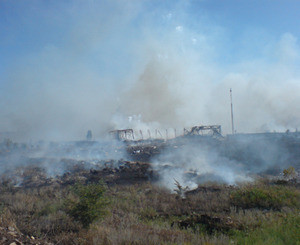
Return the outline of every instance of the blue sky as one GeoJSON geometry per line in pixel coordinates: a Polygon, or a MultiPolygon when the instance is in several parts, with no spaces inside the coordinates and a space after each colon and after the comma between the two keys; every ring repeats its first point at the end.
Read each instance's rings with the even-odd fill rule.
{"type": "MultiPolygon", "coordinates": [[[[235,61],[244,56],[262,55],[257,51],[256,45],[263,45],[266,40],[278,39],[281,35],[287,32],[298,38],[300,34],[300,19],[299,15],[300,7],[300,2],[296,0],[267,0],[263,1],[253,0],[230,0],[224,1],[214,0],[196,1],[144,1],[138,13],[132,13],[136,19],[131,19],[132,23],[127,23],[126,29],[134,33],[142,29],[142,25],[138,26],[137,20],[142,22],[147,21],[165,28],[161,14],[176,12],[179,25],[182,20],[189,27],[204,33],[210,33],[212,28],[220,28],[225,34],[225,39],[221,46],[227,44],[230,51],[233,47],[239,51],[235,54],[225,54],[227,60],[235,61]],[[251,38],[247,42],[243,40],[248,34],[251,38]],[[247,49],[242,51],[239,49],[247,49]]],[[[52,44],[57,45],[68,45],[66,38],[73,24],[88,16],[88,11],[95,12],[92,5],[96,5],[96,9],[104,6],[109,11],[114,11],[113,5],[104,1],[16,1],[0,0],[0,35],[1,71],[10,66],[18,57],[28,55],[37,52],[46,45],[52,44]]],[[[141,4],[136,2],[136,6],[141,4]]]]}
{"type": "MultiPolygon", "coordinates": [[[[124,30],[131,32],[133,36],[143,29],[143,23],[147,22],[147,29],[151,25],[156,25],[163,29],[168,28],[168,24],[162,21],[162,14],[174,13],[179,25],[185,25],[198,32],[211,34],[212,30],[223,32],[224,40],[217,40],[218,52],[223,54],[218,57],[222,62],[222,56],[226,62],[235,62],[244,58],[261,56],[260,46],[277,39],[283,34],[287,32],[298,38],[300,34],[300,19],[299,15],[300,7],[300,2],[296,0],[229,0],[225,1],[215,0],[199,0],[197,1],[145,1],[141,4],[136,1],[139,9],[133,11],[131,20],[124,26],[124,30]]],[[[37,53],[47,45],[51,44],[61,46],[67,46],[70,41],[68,36],[73,25],[88,17],[90,11],[92,15],[97,13],[98,8],[106,8],[114,16],[117,7],[107,1],[16,1],[0,0],[0,50],[1,56],[0,60],[1,74],[21,57],[37,53]]],[[[112,37],[117,36],[112,32],[112,37]]],[[[100,20],[102,14],[100,9],[100,20]]]]}
{"type": "Polygon", "coordinates": [[[7,120],[0,125],[1,130],[51,131],[52,135],[59,135],[61,131],[65,131],[69,121],[78,121],[70,131],[71,136],[75,131],[80,134],[87,129],[103,125],[103,130],[112,127],[125,127],[127,116],[137,115],[145,121],[138,127],[151,127],[148,125],[181,126],[192,124],[220,123],[230,130],[229,123],[227,119],[228,109],[220,109],[220,104],[227,103],[227,90],[232,85],[239,93],[236,99],[240,106],[236,108],[241,130],[252,131],[263,128],[280,130],[289,127],[296,127],[300,122],[300,115],[286,114],[287,120],[282,120],[279,116],[299,100],[299,96],[286,89],[288,84],[292,91],[298,92],[300,56],[299,44],[300,30],[300,0],[178,0],[174,1],[76,0],[44,1],[32,0],[22,1],[0,0],[0,81],[2,110],[0,115],[7,120]],[[203,106],[195,114],[191,108],[200,99],[203,106]],[[279,91],[285,91],[280,103],[275,101],[279,91]],[[250,114],[255,122],[248,123],[244,115],[250,114]],[[262,96],[260,89],[269,88],[269,94],[262,96]],[[252,101],[257,101],[262,105],[260,110],[253,110],[257,105],[252,101]],[[173,108],[163,97],[175,103],[173,108]],[[47,111],[47,116],[40,120],[43,111],[47,111]],[[109,109],[103,109],[104,104],[110,104],[109,109]],[[215,95],[221,100],[211,100],[215,95]],[[165,95],[160,89],[165,88],[165,95]],[[245,100],[250,93],[252,97],[245,100]],[[209,110],[212,105],[214,113],[209,110]],[[146,93],[139,97],[142,92],[146,93]]]}

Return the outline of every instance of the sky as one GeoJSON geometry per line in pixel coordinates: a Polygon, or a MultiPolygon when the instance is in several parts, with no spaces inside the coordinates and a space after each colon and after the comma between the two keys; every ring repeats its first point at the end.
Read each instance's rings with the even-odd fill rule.
{"type": "Polygon", "coordinates": [[[34,0],[22,1],[0,0],[0,118],[0,132],[17,132],[21,140],[40,139],[79,139],[85,136],[87,130],[91,129],[96,137],[100,137],[110,130],[119,128],[150,129],[181,128],[195,125],[222,124],[224,134],[231,132],[229,90],[233,89],[235,123],[237,132],[255,132],[295,130],[300,124],[299,102],[300,82],[300,48],[299,44],[300,28],[300,1],[284,0],[175,0],[171,1],[79,0],[42,1],[34,0]]]}

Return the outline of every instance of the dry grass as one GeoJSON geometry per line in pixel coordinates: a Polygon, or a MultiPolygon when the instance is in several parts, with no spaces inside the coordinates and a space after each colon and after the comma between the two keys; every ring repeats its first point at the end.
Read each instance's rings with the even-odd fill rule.
{"type": "MultiPolygon", "coordinates": [[[[144,183],[124,186],[118,185],[108,187],[105,196],[109,201],[106,215],[101,217],[86,228],[72,218],[65,209],[64,203],[66,199],[74,199],[71,188],[52,186],[28,189],[9,187],[0,187],[0,227],[6,227],[10,226],[19,230],[26,235],[38,237],[59,244],[226,244],[238,242],[244,234],[250,234],[261,228],[267,229],[273,222],[280,222],[287,217],[299,215],[299,207],[294,205],[294,202],[285,202],[281,210],[263,209],[255,206],[257,200],[246,200],[251,203],[251,209],[244,209],[236,210],[232,202],[233,193],[243,193],[246,187],[231,187],[213,184],[199,187],[196,191],[186,193],[185,198],[150,183],[144,183]]],[[[286,187],[276,186],[275,190],[280,189],[280,193],[292,193],[297,197],[299,190],[295,187],[286,187]]],[[[251,186],[265,191],[273,188],[270,184],[258,182],[251,186]]],[[[274,226],[275,231],[279,232],[278,228],[274,226]]],[[[274,231],[270,230],[270,235],[274,231]]]]}

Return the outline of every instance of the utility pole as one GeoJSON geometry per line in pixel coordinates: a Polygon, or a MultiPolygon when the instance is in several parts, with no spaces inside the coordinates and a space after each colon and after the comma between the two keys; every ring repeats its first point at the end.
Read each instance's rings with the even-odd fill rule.
{"type": "Polygon", "coordinates": [[[234,125],[233,114],[233,110],[232,95],[232,90],[230,87],[230,94],[231,108],[231,118],[232,130],[232,134],[234,134],[234,125]]]}

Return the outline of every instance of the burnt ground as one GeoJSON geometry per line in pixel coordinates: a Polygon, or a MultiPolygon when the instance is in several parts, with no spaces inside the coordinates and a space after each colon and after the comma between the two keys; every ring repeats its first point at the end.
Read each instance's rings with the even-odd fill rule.
{"type": "Polygon", "coordinates": [[[178,137],[174,139],[166,141],[145,141],[141,143],[135,143],[127,142],[127,152],[130,159],[147,162],[159,159],[161,155],[168,153],[175,154],[179,153],[186,149],[184,158],[188,158],[192,151],[193,150],[210,152],[231,161],[235,161],[244,165],[245,169],[256,173],[261,172],[277,175],[285,168],[292,166],[296,169],[300,169],[300,133],[296,132],[297,133],[277,133],[255,134],[246,134],[230,135],[224,138],[216,138],[208,136],[194,136],[178,137]]]}
{"type": "Polygon", "coordinates": [[[109,185],[116,184],[131,184],[141,182],[145,182],[151,180],[155,180],[157,177],[157,173],[151,169],[151,165],[148,163],[125,161],[120,161],[116,162],[112,161],[103,162],[103,166],[99,167],[95,167],[88,169],[85,161],[79,161],[67,159],[63,159],[58,162],[61,164],[69,164],[62,175],[49,176],[46,169],[42,167],[43,161],[46,159],[41,159],[38,165],[35,158],[35,163],[28,165],[19,167],[11,171],[7,171],[1,175],[0,180],[2,185],[7,186],[23,187],[28,188],[48,186],[54,185],[61,186],[72,185],[76,183],[87,183],[98,182],[101,180],[105,182],[109,185]]]}
{"type": "Polygon", "coordinates": [[[208,163],[216,167],[225,166],[238,169],[251,175],[266,175],[277,176],[285,169],[292,166],[298,173],[300,168],[300,133],[279,134],[271,133],[268,134],[243,134],[218,138],[207,136],[195,136],[179,137],[167,141],[161,140],[128,141],[123,142],[111,141],[106,142],[84,141],[47,144],[43,142],[35,144],[26,144],[14,143],[8,140],[0,144],[0,180],[3,185],[23,186],[30,187],[57,184],[72,184],[78,181],[85,182],[96,182],[102,179],[108,184],[129,184],[148,181],[154,182],[159,180],[161,171],[166,172],[181,168],[185,180],[192,180],[197,184],[207,181],[216,181],[220,179],[212,173],[199,171],[188,164],[204,154],[211,156],[208,163]]]}

